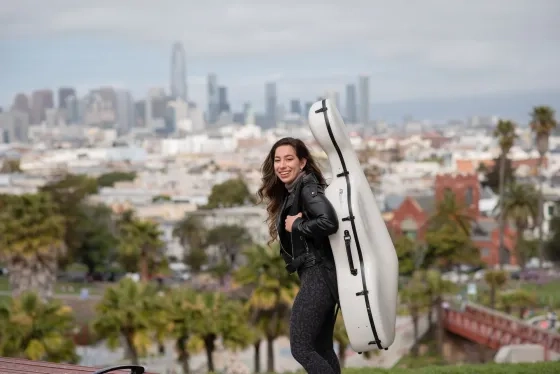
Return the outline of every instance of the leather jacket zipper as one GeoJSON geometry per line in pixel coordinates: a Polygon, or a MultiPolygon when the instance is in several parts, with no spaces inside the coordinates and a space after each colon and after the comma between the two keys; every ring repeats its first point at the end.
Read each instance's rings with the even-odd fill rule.
{"type": "Polygon", "coordinates": [[[294,255],[293,240],[293,233],[291,230],[290,234],[291,244],[291,250],[292,254],[291,255],[292,259],[294,259],[294,255]]]}
{"type": "Polygon", "coordinates": [[[293,244],[292,235],[290,232],[290,236],[292,245],[292,252],[291,254],[287,252],[284,248],[282,244],[282,241],[279,239],[280,246],[282,251],[286,253],[292,260],[294,260],[293,251],[293,244]]]}

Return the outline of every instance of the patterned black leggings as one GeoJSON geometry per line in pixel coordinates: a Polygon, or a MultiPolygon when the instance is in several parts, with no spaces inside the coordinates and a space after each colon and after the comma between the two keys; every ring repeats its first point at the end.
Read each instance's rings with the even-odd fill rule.
{"type": "MultiPolygon", "coordinates": [[[[333,347],[334,317],[336,302],[329,288],[319,264],[312,267],[304,269],[299,273],[301,282],[300,290],[293,304],[290,322],[290,342],[292,355],[303,367],[310,374],[341,374],[339,361],[333,347]]],[[[337,286],[336,273],[334,265],[325,265],[329,279],[335,290],[337,286]]]]}

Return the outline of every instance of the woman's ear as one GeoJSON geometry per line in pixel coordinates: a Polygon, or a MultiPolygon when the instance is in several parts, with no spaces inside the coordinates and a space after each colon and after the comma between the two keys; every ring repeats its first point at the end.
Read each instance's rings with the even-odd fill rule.
{"type": "Polygon", "coordinates": [[[303,170],[305,168],[307,161],[307,159],[303,158],[300,163],[300,170],[303,170]]]}

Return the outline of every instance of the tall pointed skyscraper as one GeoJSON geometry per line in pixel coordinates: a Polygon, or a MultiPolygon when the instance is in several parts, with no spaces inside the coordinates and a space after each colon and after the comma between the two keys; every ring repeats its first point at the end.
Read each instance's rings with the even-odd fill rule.
{"type": "Polygon", "coordinates": [[[369,80],[369,76],[365,75],[361,75],[358,80],[359,94],[359,120],[362,125],[367,125],[370,121],[370,95],[369,80]]]}
{"type": "Polygon", "coordinates": [[[171,69],[171,96],[175,99],[180,98],[186,102],[188,97],[187,94],[186,69],[186,60],[185,51],[181,42],[177,42],[173,44],[172,52],[171,69]]]}

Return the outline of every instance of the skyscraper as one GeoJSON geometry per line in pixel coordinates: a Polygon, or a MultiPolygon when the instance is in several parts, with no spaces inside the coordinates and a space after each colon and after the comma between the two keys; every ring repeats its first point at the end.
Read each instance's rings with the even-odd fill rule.
{"type": "Polygon", "coordinates": [[[359,122],[364,125],[368,124],[370,120],[369,105],[370,105],[369,92],[369,77],[364,75],[359,77],[358,85],[359,87],[359,103],[360,101],[359,110],[359,122]]]}
{"type": "Polygon", "coordinates": [[[346,84],[346,118],[348,122],[354,124],[358,122],[357,115],[356,87],[354,84],[346,84]]]}
{"type": "Polygon", "coordinates": [[[218,90],[219,111],[218,114],[220,114],[224,112],[230,112],[230,106],[228,102],[227,95],[227,88],[224,86],[220,86],[218,90]]]}
{"type": "Polygon", "coordinates": [[[268,82],[265,86],[265,113],[266,117],[267,127],[276,127],[277,115],[277,99],[276,82],[268,82]]]}
{"type": "Polygon", "coordinates": [[[171,69],[171,96],[175,99],[180,98],[185,101],[187,101],[187,94],[186,71],[186,61],[185,52],[183,46],[179,41],[173,44],[172,52],[171,69]]]}
{"type": "Polygon", "coordinates": [[[208,124],[213,124],[217,121],[219,114],[219,92],[216,74],[210,73],[207,78],[207,89],[208,103],[207,120],[208,124]]]}
{"type": "Polygon", "coordinates": [[[293,113],[301,115],[302,114],[302,110],[301,103],[299,99],[292,99],[290,102],[290,113],[293,113]]]}
{"type": "Polygon", "coordinates": [[[62,109],[67,109],[67,98],[72,96],[76,96],[76,92],[74,88],[68,87],[60,87],[58,91],[58,107],[62,109]]]}

